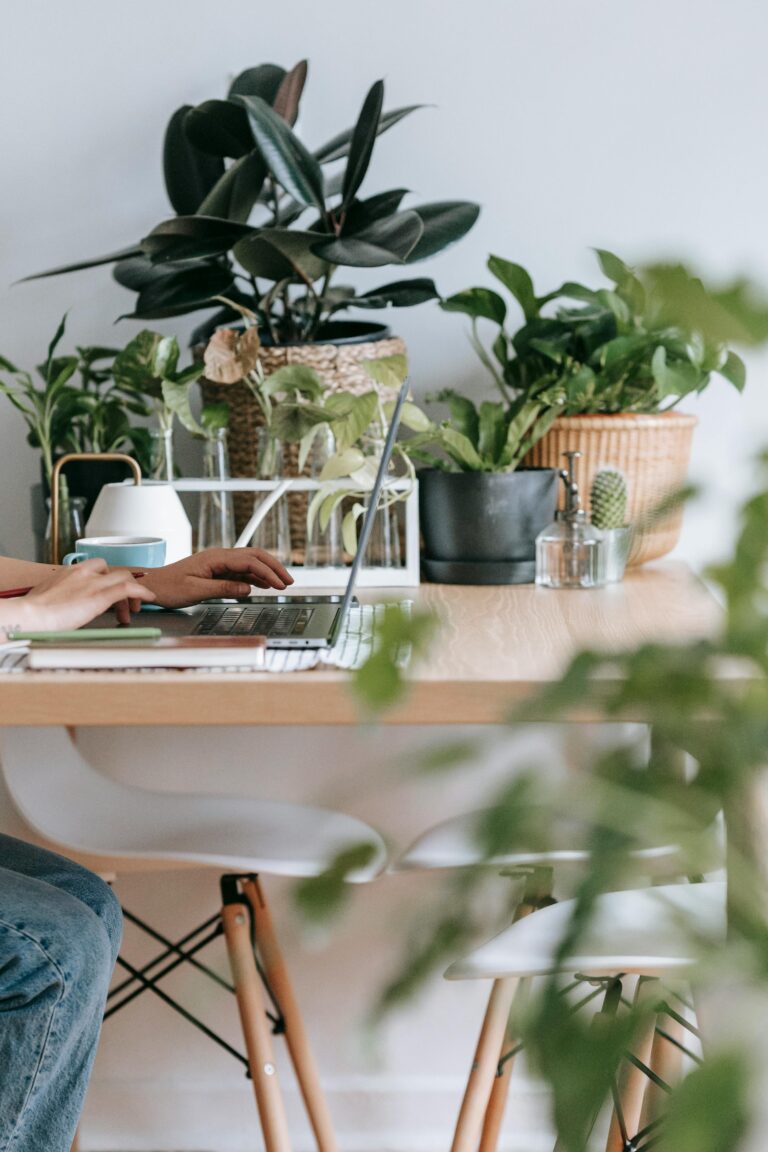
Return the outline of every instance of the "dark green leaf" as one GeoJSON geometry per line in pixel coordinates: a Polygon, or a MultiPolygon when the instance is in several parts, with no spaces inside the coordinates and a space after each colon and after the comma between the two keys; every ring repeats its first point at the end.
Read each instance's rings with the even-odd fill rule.
{"type": "Polygon", "coordinates": [[[408,263],[412,263],[432,256],[463,237],[473,226],[477,219],[480,211],[479,205],[469,202],[457,201],[427,203],[413,209],[420,217],[424,225],[423,231],[418,243],[408,256],[408,263]]]}
{"type": "Polygon", "coordinates": [[[246,69],[237,76],[230,86],[228,94],[229,98],[240,95],[259,96],[270,104],[274,103],[281,84],[286,76],[286,70],[279,66],[268,63],[246,69]]]}
{"type": "Polygon", "coordinates": [[[479,425],[478,448],[480,455],[491,464],[497,461],[505,445],[507,425],[505,407],[502,403],[484,401],[479,408],[479,425]]]}
{"type": "Polygon", "coordinates": [[[263,99],[257,96],[238,96],[246,108],[253,134],[270,169],[281,186],[299,202],[307,205],[314,204],[320,211],[324,212],[324,188],[322,172],[319,164],[288,126],[263,99]]]}
{"type": "Polygon", "coordinates": [[[138,295],[134,311],[128,318],[141,319],[158,319],[183,314],[203,308],[215,306],[214,297],[228,294],[234,283],[232,272],[228,269],[214,265],[205,265],[172,274],[146,286],[138,295]]]}
{"type": "Polygon", "coordinates": [[[422,220],[415,212],[405,211],[375,222],[354,236],[343,236],[337,239],[325,240],[314,245],[314,252],[331,263],[356,267],[373,267],[405,262],[407,256],[418,242],[423,230],[422,220]]]}
{"type": "Polygon", "coordinates": [[[519,303],[527,320],[531,320],[538,316],[538,305],[534,290],[533,283],[527,271],[520,265],[492,255],[488,262],[488,267],[492,274],[503,283],[519,303]]]}
{"type": "Polygon", "coordinates": [[[19,282],[23,282],[76,271],[124,260],[142,255],[142,251],[139,245],[133,246],[107,255],[70,264],[25,277],[19,282]]]}
{"type": "Polygon", "coordinates": [[[478,412],[474,404],[470,399],[451,389],[446,389],[436,394],[435,399],[448,405],[454,427],[472,442],[473,446],[477,444],[479,435],[479,417],[478,412]]]}
{"type": "MultiPolygon", "coordinates": [[[[355,233],[377,220],[397,212],[404,197],[407,193],[407,189],[396,189],[377,194],[367,199],[354,201],[349,207],[344,218],[343,232],[355,233]]],[[[331,186],[332,182],[328,181],[328,195],[332,195],[331,186]]]]}
{"type": "Polygon", "coordinates": [[[163,166],[166,189],[172,206],[179,215],[189,215],[195,213],[203,200],[224,172],[223,160],[200,151],[187,137],[183,124],[192,106],[184,105],[174,113],[166,130],[163,149],[163,166]]]}
{"type": "MultiPolygon", "coordinates": [[[[322,163],[328,163],[342,158],[348,155],[354,128],[350,128],[334,137],[314,152],[315,158],[322,163]]],[[[382,114],[379,121],[377,135],[380,135],[396,124],[414,111],[425,106],[421,105],[413,105],[396,109],[382,114]]]]}
{"type": "Polygon", "coordinates": [[[272,228],[254,232],[236,245],[233,251],[235,257],[245,270],[255,277],[276,281],[286,278],[293,279],[298,275],[313,281],[324,275],[327,270],[327,263],[315,254],[313,248],[319,235],[315,232],[272,228]]]}
{"type": "Polygon", "coordinates": [[[201,424],[208,434],[228,426],[230,417],[230,408],[228,404],[224,402],[205,404],[201,411],[200,420],[201,424]]]}
{"type": "Polygon", "coordinates": [[[183,126],[187,138],[197,149],[210,155],[237,159],[252,151],[255,143],[250,128],[246,111],[240,104],[227,100],[208,100],[188,111],[184,119],[183,126]]]}
{"type": "Polygon", "coordinates": [[[48,346],[45,369],[41,373],[49,384],[51,383],[54,360],[54,354],[58,345],[63,337],[66,327],[67,314],[65,313],[59,323],[52,339],[48,346]]]}
{"type": "Polygon", "coordinates": [[[298,117],[299,107],[302,93],[306,82],[308,66],[307,60],[301,60],[284,76],[273,101],[268,101],[273,106],[276,113],[290,126],[294,125],[298,117]]]}
{"type": "Polygon", "coordinates": [[[506,316],[506,305],[501,296],[489,289],[481,287],[477,287],[464,290],[442,301],[440,305],[444,311],[453,312],[459,312],[475,318],[483,318],[488,319],[502,326],[506,316]]]}
{"type": "Polygon", "coordinates": [[[433,280],[422,278],[418,278],[408,281],[397,281],[341,301],[334,310],[347,307],[355,307],[377,309],[389,306],[396,307],[411,307],[439,297],[433,280]]]}
{"type": "Polygon", "coordinates": [[[232,164],[210,192],[200,206],[200,214],[218,217],[243,223],[247,221],[263,187],[267,176],[267,167],[259,151],[254,150],[232,164]]]}
{"type": "Polygon", "coordinates": [[[342,208],[346,209],[352,202],[366,174],[378,132],[383,103],[384,91],[383,81],[378,80],[371,87],[365,98],[359,117],[352,134],[342,190],[342,208]]]}
{"type": "Polygon", "coordinates": [[[254,232],[249,226],[230,220],[206,216],[191,215],[172,218],[159,224],[142,241],[142,250],[156,263],[219,255],[225,253],[240,240],[254,232]]]}
{"type": "Polygon", "coordinates": [[[117,282],[124,287],[137,292],[152,283],[162,279],[178,269],[167,266],[158,266],[153,264],[146,255],[142,254],[118,262],[113,268],[112,275],[117,282]]]}

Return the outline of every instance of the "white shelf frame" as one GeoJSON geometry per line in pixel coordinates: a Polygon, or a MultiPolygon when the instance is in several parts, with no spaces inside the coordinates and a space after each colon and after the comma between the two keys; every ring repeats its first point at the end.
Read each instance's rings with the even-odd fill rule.
{"type": "MultiPolygon", "coordinates": [[[[408,493],[402,504],[405,514],[405,564],[399,568],[387,568],[376,566],[362,566],[357,586],[370,588],[405,587],[417,587],[420,582],[420,549],[418,499],[418,482],[407,479],[385,480],[384,489],[408,493]]],[[[240,478],[223,481],[194,477],[174,480],[171,485],[179,493],[198,493],[216,491],[266,493],[274,491],[282,481],[251,478],[240,478]]],[[[348,581],[349,565],[308,568],[301,566],[289,566],[289,571],[303,588],[344,589],[348,581]]],[[[360,490],[344,480],[321,482],[303,477],[289,479],[283,496],[293,492],[314,492],[321,487],[359,494],[360,490]]]]}

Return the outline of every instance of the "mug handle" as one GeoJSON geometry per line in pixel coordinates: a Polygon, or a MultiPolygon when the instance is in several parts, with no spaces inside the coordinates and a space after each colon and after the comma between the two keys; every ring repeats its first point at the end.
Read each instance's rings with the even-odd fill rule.
{"type": "Polygon", "coordinates": [[[87,553],[71,552],[64,556],[61,564],[67,567],[88,559],[87,553]]]}

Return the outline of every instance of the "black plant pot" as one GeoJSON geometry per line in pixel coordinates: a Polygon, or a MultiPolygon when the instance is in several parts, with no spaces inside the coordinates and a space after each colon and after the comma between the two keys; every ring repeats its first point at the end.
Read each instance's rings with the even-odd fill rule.
{"type": "MultiPolygon", "coordinates": [[[[119,461],[82,460],[69,462],[64,467],[61,474],[66,477],[69,494],[81,497],[85,500],[84,516],[87,521],[94,504],[104,484],[121,482],[131,476],[127,466],[119,461]]],[[[50,492],[41,461],[41,468],[44,496],[49,498],[50,492]]]]}
{"type": "Polygon", "coordinates": [[[428,580],[460,584],[504,584],[533,582],[535,574],[535,541],[538,534],[554,519],[557,501],[558,473],[553,469],[519,469],[511,473],[451,473],[432,469],[419,472],[420,523],[425,545],[424,571],[428,580]]]}

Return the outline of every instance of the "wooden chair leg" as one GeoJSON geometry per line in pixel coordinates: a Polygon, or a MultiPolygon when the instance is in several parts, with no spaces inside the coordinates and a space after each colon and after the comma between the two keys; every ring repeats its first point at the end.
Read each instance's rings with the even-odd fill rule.
{"type": "MultiPolygon", "coordinates": [[[[645,1073],[632,1062],[624,1060],[619,1071],[617,1090],[617,1105],[613,1110],[606,1148],[606,1152],[625,1152],[626,1145],[622,1132],[619,1114],[620,1109],[627,1135],[631,1138],[639,1131],[646,1089],[649,1081],[645,1073]]],[[[651,1056],[655,1035],[656,1017],[652,1014],[644,1023],[633,1044],[633,1056],[644,1065],[650,1066],[651,1056]]],[[[634,1002],[639,1005],[649,999],[658,997],[658,980],[639,978],[634,1002]]]]}
{"type": "Polygon", "coordinates": [[[330,1113],[299,1008],[276,936],[271,915],[261,884],[255,878],[242,882],[242,890],[249,902],[253,912],[256,942],[265,978],[275,998],[284,1021],[286,1042],[319,1152],[337,1152],[337,1141],[330,1113]]]}
{"type": "MultiPolygon", "coordinates": [[[[505,1049],[505,1041],[512,1004],[520,982],[518,978],[496,979],[493,984],[455,1129],[450,1152],[478,1152],[478,1144],[483,1137],[489,1108],[491,1112],[488,1131],[489,1140],[493,1138],[494,1125],[497,1139],[508,1088],[511,1065],[504,1077],[498,1077],[498,1066],[505,1049]],[[493,1100],[496,1081],[501,1079],[507,1082],[497,1088],[497,1099],[493,1100]]],[[[535,868],[526,877],[523,895],[516,908],[513,918],[513,924],[552,901],[553,869],[548,868],[535,868]]]]}
{"type": "Polygon", "coordinates": [[[264,1138],[266,1152],[291,1152],[286,1113],[274,1061],[269,1023],[265,1011],[264,996],[251,943],[248,912],[242,903],[225,903],[222,912],[223,924],[254,1090],[264,1138]]]}
{"type": "MultiPolygon", "coordinates": [[[[657,1031],[654,1037],[650,1060],[650,1067],[668,1086],[673,1087],[682,1080],[684,1055],[673,1041],[684,1044],[686,1039],[686,1030],[679,1022],[662,1013],[656,1019],[657,1028],[662,1030],[672,1039],[667,1039],[657,1031]]],[[[649,1082],[646,1091],[645,1102],[640,1125],[641,1128],[658,1120],[666,1105],[668,1094],[657,1084],[649,1082]]]]}
{"type": "MultiPolygon", "coordinates": [[[[484,1119],[478,1152],[496,1152],[510,1088],[512,1072],[516,1057],[508,1056],[497,1072],[492,1088],[484,1119]]],[[[516,1045],[516,1038],[508,1025],[502,1051],[502,1057],[516,1045]]],[[[521,991],[525,985],[520,984],[521,991]]]]}
{"type": "Polygon", "coordinates": [[[517,978],[496,979],[493,984],[459,1114],[451,1147],[451,1152],[476,1152],[495,1080],[512,1004],[519,982],[517,978]]]}

